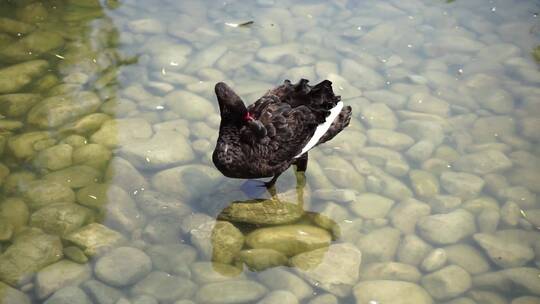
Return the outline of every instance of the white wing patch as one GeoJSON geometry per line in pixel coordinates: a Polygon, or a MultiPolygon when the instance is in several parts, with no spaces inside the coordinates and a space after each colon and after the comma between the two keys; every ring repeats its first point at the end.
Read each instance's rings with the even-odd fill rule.
{"type": "Polygon", "coordinates": [[[334,108],[330,109],[330,115],[326,118],[325,122],[317,126],[317,128],[314,133],[312,137],[306,145],[299,154],[294,157],[297,158],[308,151],[316,145],[320,139],[328,130],[335,119],[341,111],[343,107],[343,102],[339,101],[334,108]]]}

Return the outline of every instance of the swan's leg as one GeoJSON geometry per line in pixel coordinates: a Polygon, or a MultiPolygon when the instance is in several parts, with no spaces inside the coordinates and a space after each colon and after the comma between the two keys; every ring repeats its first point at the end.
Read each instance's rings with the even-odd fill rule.
{"type": "Polygon", "coordinates": [[[296,163],[296,167],[297,171],[301,172],[305,172],[307,170],[308,158],[308,153],[306,152],[297,159],[295,163],[296,163]]]}

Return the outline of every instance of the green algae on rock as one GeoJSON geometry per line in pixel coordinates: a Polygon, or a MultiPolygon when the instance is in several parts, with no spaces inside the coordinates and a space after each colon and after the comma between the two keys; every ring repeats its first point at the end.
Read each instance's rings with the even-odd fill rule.
{"type": "Polygon", "coordinates": [[[83,135],[92,133],[99,129],[104,122],[111,119],[109,115],[102,113],[93,113],[85,116],[75,121],[62,126],[59,130],[62,134],[76,134],[83,135]]]}
{"type": "Polygon", "coordinates": [[[98,181],[102,173],[96,169],[89,166],[83,165],[76,165],[60,170],[50,173],[44,176],[45,180],[56,182],[72,188],[80,188],[89,185],[98,181]]]}
{"type": "Polygon", "coordinates": [[[286,225],[282,226],[270,227],[257,229],[246,236],[246,244],[252,248],[266,248],[276,250],[288,256],[293,256],[300,253],[328,246],[330,243],[332,238],[330,233],[323,229],[314,226],[304,225],[286,225]]]}
{"type": "Polygon", "coordinates": [[[102,253],[122,244],[125,240],[121,234],[102,225],[97,223],[91,223],[63,237],[63,239],[72,243],[82,248],[87,256],[93,256],[102,253]]]}
{"type": "Polygon", "coordinates": [[[73,152],[73,163],[77,165],[84,165],[92,167],[98,169],[103,169],[107,164],[112,157],[112,153],[109,149],[104,146],[97,144],[87,144],[76,148],[73,152]]]}
{"type": "Polygon", "coordinates": [[[73,149],[70,145],[64,144],[60,144],[45,149],[39,152],[33,160],[33,164],[36,168],[44,170],[57,170],[62,169],[68,167],[72,164],[72,157],[73,149]]]}
{"type": "Polygon", "coordinates": [[[44,140],[50,139],[51,136],[49,132],[43,131],[37,131],[33,132],[29,132],[14,136],[9,138],[7,145],[9,149],[14,156],[19,159],[27,160],[33,157],[37,152],[34,146],[35,143],[44,140]]]}
{"type": "Polygon", "coordinates": [[[288,224],[296,221],[303,216],[304,212],[301,205],[281,201],[274,199],[270,199],[266,200],[235,201],[223,210],[218,216],[219,219],[235,222],[241,222],[253,224],[267,224],[271,225],[284,224],[288,224]]]}
{"type": "Polygon", "coordinates": [[[96,111],[102,103],[96,93],[85,91],[75,93],[59,95],[47,98],[38,103],[28,112],[27,119],[28,122],[41,128],[54,128],[71,121],[79,117],[96,111]]]}
{"type": "Polygon", "coordinates": [[[199,289],[196,296],[197,302],[202,303],[224,304],[235,303],[252,303],[261,298],[267,293],[267,289],[262,285],[254,281],[240,280],[232,280],[234,281],[217,282],[204,285],[199,289]]]}
{"type": "Polygon", "coordinates": [[[220,263],[229,264],[233,261],[235,256],[242,249],[244,242],[244,237],[240,230],[230,223],[225,221],[217,221],[212,231],[211,238],[211,242],[213,247],[212,256],[212,261],[220,263]]]}
{"type": "Polygon", "coordinates": [[[0,280],[13,286],[21,285],[28,282],[34,274],[36,272],[44,267],[61,259],[63,255],[62,250],[62,245],[59,237],[46,234],[38,229],[28,229],[18,234],[12,245],[8,247],[4,253],[0,257],[0,280]]]}
{"type": "Polygon", "coordinates": [[[35,180],[21,187],[20,191],[27,203],[29,208],[32,210],[37,210],[45,206],[56,203],[74,203],[75,199],[75,193],[67,186],[57,182],[45,180],[35,180]]]}
{"type": "Polygon", "coordinates": [[[4,62],[16,62],[25,61],[37,58],[42,54],[59,48],[63,46],[64,40],[60,34],[54,32],[44,31],[36,31],[0,50],[0,56],[4,62]]]}
{"type": "Polygon", "coordinates": [[[0,282],[0,300],[1,298],[3,303],[14,304],[31,304],[30,300],[27,296],[27,295],[17,289],[14,288],[2,282],[0,282]]]}
{"type": "Polygon", "coordinates": [[[35,104],[40,100],[40,95],[31,93],[18,93],[14,94],[10,94],[0,95],[0,114],[4,115],[8,117],[19,117],[23,115],[35,104]]]}
{"type": "Polygon", "coordinates": [[[17,92],[24,87],[32,82],[32,80],[44,73],[49,66],[48,62],[44,60],[35,60],[13,65],[8,67],[0,69],[0,94],[13,93],[17,92]]]}

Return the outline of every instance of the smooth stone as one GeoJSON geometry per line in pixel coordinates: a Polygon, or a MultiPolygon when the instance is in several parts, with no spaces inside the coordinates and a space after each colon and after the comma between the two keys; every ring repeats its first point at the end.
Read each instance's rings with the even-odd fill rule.
{"type": "MultiPolygon", "coordinates": [[[[2,299],[2,303],[9,304],[30,304],[31,302],[27,295],[19,290],[8,285],[2,282],[0,282],[0,299],[2,299]]],[[[79,303],[74,303],[77,304],[79,303]]],[[[87,303],[90,304],[92,303],[87,303]]]]}
{"type": "Polygon", "coordinates": [[[202,284],[232,280],[244,279],[245,276],[240,268],[232,266],[232,265],[216,263],[208,262],[196,262],[191,264],[191,270],[193,278],[197,283],[202,284]]]}
{"type": "Polygon", "coordinates": [[[411,182],[412,187],[415,193],[421,198],[430,198],[436,196],[439,192],[439,183],[437,178],[431,173],[426,171],[420,170],[411,170],[409,173],[409,178],[411,182]]]}
{"type": "Polygon", "coordinates": [[[414,140],[408,135],[390,130],[382,129],[376,129],[372,128],[367,131],[368,141],[371,145],[380,146],[386,147],[395,150],[402,150],[407,148],[413,144],[414,140]]]}
{"type": "Polygon", "coordinates": [[[148,216],[171,215],[181,217],[188,214],[192,212],[192,208],[181,200],[173,196],[150,190],[146,190],[137,195],[135,199],[140,209],[144,211],[148,216]]]}
{"type": "Polygon", "coordinates": [[[196,250],[191,246],[184,244],[164,244],[162,245],[154,245],[147,248],[146,251],[152,262],[153,267],[158,270],[177,275],[184,276],[190,276],[189,267],[196,260],[197,254],[196,250]]]}
{"type": "Polygon", "coordinates": [[[96,182],[101,176],[101,172],[91,167],[83,165],[76,165],[70,167],[53,172],[48,174],[44,176],[44,179],[50,181],[63,184],[72,188],[80,188],[96,182]]]}
{"type": "Polygon", "coordinates": [[[89,260],[81,249],[75,246],[67,246],[69,247],[64,247],[63,250],[64,257],[68,259],[77,263],[82,264],[86,263],[89,260]]]}
{"type": "Polygon", "coordinates": [[[91,269],[89,265],[83,265],[66,260],[62,260],[44,268],[37,272],[35,281],[36,285],[36,294],[39,299],[43,299],[60,289],[69,286],[75,286],[91,277],[91,269]]]}
{"type": "Polygon", "coordinates": [[[462,268],[455,265],[450,265],[430,274],[427,275],[422,278],[422,284],[427,291],[435,298],[441,300],[454,298],[466,292],[472,285],[471,276],[462,268]]]}
{"type": "Polygon", "coordinates": [[[295,267],[297,272],[313,285],[317,287],[325,290],[340,297],[344,297],[348,295],[353,285],[357,282],[359,275],[359,270],[362,259],[362,253],[353,245],[349,243],[343,243],[341,244],[333,244],[326,248],[321,248],[298,254],[290,259],[291,266],[295,267]]]}
{"type": "Polygon", "coordinates": [[[294,222],[304,215],[304,211],[300,205],[296,203],[291,203],[270,199],[268,200],[261,200],[239,201],[232,202],[229,206],[222,210],[218,217],[220,219],[235,222],[240,222],[261,225],[265,225],[286,224],[294,222]]]}
{"type": "Polygon", "coordinates": [[[13,154],[17,159],[25,160],[29,160],[35,155],[37,151],[34,147],[36,143],[42,140],[47,140],[51,138],[49,132],[41,131],[37,131],[35,132],[29,132],[14,136],[10,137],[7,143],[7,147],[13,154]]]}
{"type": "Polygon", "coordinates": [[[39,180],[37,181],[33,181],[21,187],[21,191],[26,202],[31,210],[36,210],[55,203],[65,203],[67,204],[75,202],[75,193],[67,186],[57,182],[44,180],[39,180]]]}
{"type": "Polygon", "coordinates": [[[389,199],[380,195],[373,193],[364,193],[357,195],[355,200],[350,204],[350,209],[355,213],[363,218],[368,219],[384,218],[395,204],[394,200],[389,199]]]}
{"type": "MultiPolygon", "coordinates": [[[[520,208],[526,209],[530,209],[536,207],[536,194],[533,193],[526,188],[522,186],[506,187],[502,186],[504,187],[496,188],[496,195],[502,199],[514,202],[520,206],[520,208]]],[[[486,181],[487,184],[487,178],[486,181]]]]}
{"type": "Polygon", "coordinates": [[[483,254],[477,249],[467,244],[456,244],[444,247],[443,247],[450,263],[460,266],[468,272],[473,275],[482,273],[487,272],[490,268],[489,262],[483,254]]]}
{"type": "Polygon", "coordinates": [[[378,262],[386,262],[394,259],[401,237],[401,232],[397,229],[388,227],[384,227],[372,231],[363,236],[358,240],[357,245],[358,249],[362,252],[363,259],[365,263],[378,262]]]}
{"type": "Polygon", "coordinates": [[[188,299],[192,297],[196,290],[196,286],[192,281],[178,276],[170,275],[164,272],[154,271],[137,283],[131,288],[131,293],[134,295],[141,295],[146,294],[154,297],[161,302],[171,302],[180,299],[188,299]]]}
{"type": "Polygon", "coordinates": [[[147,18],[149,19],[139,19],[131,21],[127,24],[127,27],[133,32],[140,34],[156,34],[164,32],[165,28],[159,20],[153,19],[147,18]]]}
{"type": "Polygon", "coordinates": [[[2,17],[4,18],[0,18],[0,32],[7,33],[13,35],[22,34],[26,34],[34,30],[36,28],[32,25],[18,20],[2,17]]]}
{"type": "Polygon", "coordinates": [[[139,142],[126,144],[121,148],[120,153],[127,160],[136,167],[140,169],[162,169],[191,162],[195,156],[193,151],[186,138],[176,132],[166,131],[162,131],[155,133],[147,142],[139,142]]]}
{"type": "Polygon", "coordinates": [[[33,164],[37,169],[57,170],[65,168],[72,164],[72,155],[73,149],[70,145],[64,144],[60,144],[46,149],[39,152],[33,160],[33,164]]]}
{"type": "Polygon", "coordinates": [[[300,253],[328,246],[331,241],[331,236],[329,232],[317,227],[305,225],[284,225],[286,226],[281,226],[261,228],[249,233],[246,237],[246,244],[252,248],[266,248],[276,250],[288,256],[293,256],[300,253]]]}
{"type": "Polygon", "coordinates": [[[462,204],[462,199],[456,196],[446,195],[436,195],[431,198],[428,201],[434,213],[447,213],[453,210],[454,210],[462,204]]]}
{"type": "Polygon", "coordinates": [[[514,298],[511,303],[512,304],[535,304],[540,303],[540,297],[528,296],[520,296],[522,297],[514,298]]]}
{"type": "Polygon", "coordinates": [[[364,191],[364,177],[355,170],[348,170],[346,169],[349,163],[342,158],[337,156],[329,156],[322,159],[319,163],[322,170],[328,178],[337,188],[350,189],[355,189],[358,191],[364,191]]]}
{"type": "Polygon", "coordinates": [[[243,246],[244,242],[244,237],[241,231],[229,222],[223,221],[217,221],[212,231],[211,240],[213,249],[212,254],[212,261],[225,264],[229,264],[232,262],[243,246]]]}
{"type": "Polygon", "coordinates": [[[362,266],[360,273],[360,280],[363,281],[381,280],[404,281],[416,283],[420,281],[421,275],[417,268],[411,265],[402,263],[392,262],[385,262],[383,263],[373,263],[362,266]]]}
{"type": "Polygon", "coordinates": [[[351,202],[355,200],[356,196],[355,190],[347,189],[318,189],[313,192],[313,197],[322,200],[327,200],[339,202],[351,202]]]}
{"type": "Polygon", "coordinates": [[[419,235],[426,240],[434,244],[451,244],[456,243],[465,238],[472,235],[476,232],[476,227],[473,215],[467,211],[459,209],[446,214],[440,214],[432,215],[421,218],[418,222],[417,227],[419,235]]]}
{"type": "Polygon", "coordinates": [[[28,35],[27,35],[4,48],[0,52],[0,56],[3,57],[2,61],[13,62],[20,62],[38,58],[41,54],[49,52],[64,46],[64,40],[60,34],[54,32],[42,31],[35,31],[28,35]]]}
{"type": "Polygon", "coordinates": [[[460,158],[453,164],[457,170],[471,173],[481,175],[503,171],[511,167],[513,162],[503,153],[499,151],[495,150],[485,150],[480,152],[465,155],[460,158]]]}
{"type": "Polygon", "coordinates": [[[84,165],[92,167],[98,169],[103,169],[108,163],[112,156],[112,153],[109,149],[102,145],[96,144],[87,144],[76,148],[73,152],[73,164],[78,165],[84,165]]]}
{"type": "Polygon", "coordinates": [[[27,225],[29,217],[29,211],[27,205],[24,200],[14,197],[10,197],[0,201],[0,219],[5,225],[10,227],[14,233],[17,233],[23,229],[27,225]]]}
{"type": "Polygon", "coordinates": [[[111,119],[109,115],[102,113],[92,113],[81,118],[73,122],[67,124],[61,127],[59,131],[64,134],[76,134],[83,135],[92,133],[98,130],[104,122],[111,119]]]}
{"type": "Polygon", "coordinates": [[[526,138],[533,141],[537,141],[540,140],[540,136],[538,135],[536,131],[540,126],[540,120],[536,117],[525,117],[520,121],[521,127],[521,134],[526,138]]]}
{"type": "Polygon", "coordinates": [[[331,294],[327,293],[325,294],[321,294],[311,298],[309,302],[306,303],[310,304],[338,304],[338,298],[331,294]]]}
{"type": "Polygon", "coordinates": [[[363,281],[359,283],[354,287],[353,292],[357,303],[360,304],[369,303],[373,301],[380,303],[405,304],[429,304],[433,303],[431,296],[420,286],[416,284],[402,281],[384,280],[375,280],[371,281],[363,281]]]}
{"type": "Polygon", "coordinates": [[[414,111],[421,112],[438,115],[444,117],[448,116],[450,108],[449,104],[445,101],[433,96],[423,93],[416,93],[410,97],[407,107],[409,110],[414,111]]]}
{"type": "Polygon", "coordinates": [[[147,189],[149,185],[144,176],[130,163],[124,159],[119,157],[113,157],[110,161],[108,166],[106,170],[104,180],[118,186],[122,188],[129,193],[138,193],[139,190],[143,189],[147,189]]]}
{"type": "Polygon", "coordinates": [[[396,205],[391,211],[389,215],[392,225],[404,233],[408,234],[410,233],[414,233],[416,225],[419,219],[424,217],[430,214],[431,209],[429,205],[414,199],[406,199],[396,205]]]}
{"type": "Polygon", "coordinates": [[[361,120],[365,122],[368,126],[372,128],[376,128],[392,130],[396,129],[398,122],[396,117],[392,110],[386,105],[382,103],[373,103],[361,109],[361,120]]]}
{"type": "Polygon", "coordinates": [[[101,103],[100,99],[94,92],[83,91],[67,95],[60,95],[47,98],[38,103],[28,112],[27,119],[28,122],[43,129],[48,128],[54,128],[66,123],[79,117],[96,111],[99,107],[101,103]]]}
{"type": "Polygon", "coordinates": [[[516,124],[514,118],[507,116],[499,115],[501,116],[493,116],[481,117],[476,120],[473,125],[470,131],[476,143],[497,142],[499,137],[507,136],[515,134],[516,124]]]}
{"type": "Polygon", "coordinates": [[[455,195],[464,199],[470,199],[475,197],[479,194],[483,187],[485,183],[481,178],[475,175],[467,173],[457,172],[451,172],[447,171],[442,173],[440,177],[440,181],[443,188],[450,194],[455,195]]]}
{"type": "Polygon", "coordinates": [[[166,104],[172,111],[179,115],[180,118],[186,119],[190,121],[195,121],[204,120],[208,114],[214,112],[214,108],[212,103],[205,98],[187,91],[174,91],[165,96],[166,104]]]}
{"type": "Polygon", "coordinates": [[[431,250],[431,246],[423,240],[414,234],[408,234],[403,238],[398,248],[397,253],[397,259],[399,262],[409,264],[415,266],[419,266],[425,257],[431,250]]]}
{"type": "Polygon", "coordinates": [[[78,135],[69,135],[60,141],[60,143],[68,144],[69,145],[73,147],[74,149],[85,145],[87,144],[87,141],[85,137],[78,135]]]}
{"type": "Polygon", "coordinates": [[[429,141],[425,140],[420,140],[409,148],[405,153],[406,156],[410,159],[416,162],[420,163],[426,160],[431,156],[433,152],[435,147],[433,143],[429,141]]]}
{"type": "Polygon", "coordinates": [[[97,143],[109,148],[116,148],[123,145],[140,141],[145,140],[151,137],[153,133],[150,124],[145,119],[139,118],[125,118],[121,119],[113,119],[105,121],[101,126],[100,129],[90,136],[90,142],[97,143]]]}
{"type": "Polygon", "coordinates": [[[501,238],[487,234],[479,233],[472,236],[476,242],[484,251],[493,263],[503,268],[510,268],[522,266],[526,264],[534,258],[534,252],[530,247],[519,243],[508,242],[501,238]]]}
{"type": "Polygon", "coordinates": [[[99,258],[96,263],[94,270],[97,278],[106,283],[118,287],[126,286],[137,282],[149,273],[152,267],[152,263],[149,257],[142,251],[138,249],[130,247],[119,247],[99,258]]]}
{"type": "Polygon", "coordinates": [[[258,273],[257,277],[259,281],[271,290],[286,290],[291,292],[301,301],[308,298],[312,296],[313,292],[313,288],[301,278],[287,270],[287,268],[280,267],[276,268],[272,268],[258,273]]]}
{"type": "Polygon", "coordinates": [[[246,264],[249,269],[253,271],[261,271],[270,268],[278,266],[284,266],[288,264],[288,260],[286,256],[280,252],[272,249],[261,248],[257,249],[248,249],[240,251],[234,259],[240,263],[246,264]]]}
{"type": "Polygon", "coordinates": [[[12,94],[0,95],[0,114],[4,115],[8,117],[19,117],[27,113],[28,110],[42,98],[39,94],[27,93],[16,93],[12,94]]]}
{"type": "Polygon", "coordinates": [[[179,196],[179,198],[188,201],[197,197],[203,193],[207,193],[213,189],[221,179],[221,173],[214,168],[204,165],[193,164],[171,168],[159,172],[152,177],[152,184],[157,191],[179,196]]]}
{"type": "Polygon", "coordinates": [[[123,297],[123,293],[117,289],[106,285],[96,280],[89,280],[81,284],[81,288],[87,293],[93,303],[102,304],[115,304],[119,299],[123,297]]]}
{"type": "Polygon", "coordinates": [[[141,213],[136,204],[127,192],[121,188],[114,185],[108,185],[106,196],[106,200],[103,206],[103,212],[107,215],[103,222],[114,228],[125,231],[132,231],[145,225],[145,216],[141,213]]]}
{"type": "Polygon", "coordinates": [[[382,88],[384,85],[384,80],[382,76],[377,72],[369,67],[359,64],[356,60],[348,59],[343,59],[341,62],[341,75],[346,78],[356,82],[360,88],[370,90],[382,88]]]}
{"type": "Polygon", "coordinates": [[[180,231],[181,227],[177,217],[164,215],[165,216],[157,216],[148,221],[142,232],[142,236],[144,240],[150,243],[157,244],[175,244],[181,241],[180,231]]]}
{"type": "Polygon", "coordinates": [[[186,72],[194,72],[199,70],[205,67],[212,67],[222,56],[226,52],[228,48],[224,45],[218,42],[208,46],[203,50],[197,53],[190,61],[186,66],[185,69],[186,72]]]}
{"type": "MultiPolygon", "coordinates": [[[[504,223],[510,226],[515,226],[519,223],[519,219],[522,217],[521,210],[520,206],[514,202],[510,201],[507,201],[501,208],[500,213],[500,217],[503,223],[504,223]]],[[[533,214],[532,218],[535,218],[533,214]]]]}
{"type": "Polygon", "coordinates": [[[30,226],[40,228],[45,232],[51,234],[62,236],[66,235],[94,220],[94,215],[91,210],[77,204],[69,203],[54,203],[41,208],[32,214],[29,221],[30,226]]]}
{"type": "Polygon", "coordinates": [[[245,303],[254,302],[263,297],[267,293],[267,289],[262,285],[254,281],[236,280],[234,281],[229,281],[210,283],[200,287],[196,295],[196,299],[198,303],[220,304],[245,303]]]}
{"type": "Polygon", "coordinates": [[[72,286],[68,286],[62,288],[58,290],[50,297],[43,304],[93,304],[89,298],[83,290],[78,287],[72,286]]]}
{"type": "Polygon", "coordinates": [[[110,250],[125,241],[121,234],[102,225],[97,223],[91,223],[75,231],[64,237],[64,239],[82,248],[87,256],[95,256],[110,250]]]}
{"type": "Polygon", "coordinates": [[[444,249],[438,248],[433,250],[424,258],[424,259],[421,264],[420,267],[424,272],[432,272],[437,270],[441,268],[446,264],[447,260],[447,255],[444,249]]]}
{"type": "Polygon", "coordinates": [[[13,65],[0,69],[0,94],[13,93],[19,92],[23,88],[30,83],[37,77],[41,75],[46,71],[49,66],[48,62],[44,60],[33,60],[13,65]]]}
{"type": "Polygon", "coordinates": [[[378,103],[384,104],[393,109],[397,109],[402,108],[406,101],[405,97],[399,94],[394,93],[390,91],[384,90],[378,91],[367,91],[362,94],[367,98],[374,103],[371,104],[380,104],[378,103]]]}
{"type": "Polygon", "coordinates": [[[443,142],[445,136],[442,125],[436,122],[417,120],[414,119],[410,120],[406,120],[400,123],[399,127],[402,132],[412,137],[417,141],[424,140],[428,141],[432,143],[437,146],[443,142]]]}
{"type": "Polygon", "coordinates": [[[271,304],[275,303],[288,304],[299,304],[298,300],[294,294],[288,291],[284,290],[279,290],[268,293],[264,298],[257,302],[257,304],[271,304]]]}
{"type": "Polygon", "coordinates": [[[59,237],[46,234],[38,229],[27,229],[16,236],[12,243],[0,256],[0,280],[10,285],[14,286],[21,285],[28,282],[37,271],[61,259],[62,257],[62,245],[59,237]]]}

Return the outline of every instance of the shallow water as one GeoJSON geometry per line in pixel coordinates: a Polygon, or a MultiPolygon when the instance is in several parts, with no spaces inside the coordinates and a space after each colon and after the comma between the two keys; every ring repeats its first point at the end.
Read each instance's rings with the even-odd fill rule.
{"type": "Polygon", "coordinates": [[[538,1],[287,1],[271,0],[218,2],[208,1],[118,1],[76,0],[35,2],[30,0],[0,2],[0,282],[0,303],[477,303],[540,303],[540,203],[536,195],[540,192],[540,73],[538,69],[540,34],[538,1]],[[267,193],[246,195],[244,181],[224,178],[212,166],[211,157],[220,120],[213,90],[214,83],[225,80],[248,104],[287,78],[295,82],[302,78],[317,82],[330,78],[336,93],[354,110],[350,126],[332,141],[311,151],[306,176],[296,175],[291,167],[277,182],[277,198],[267,193]]]}

